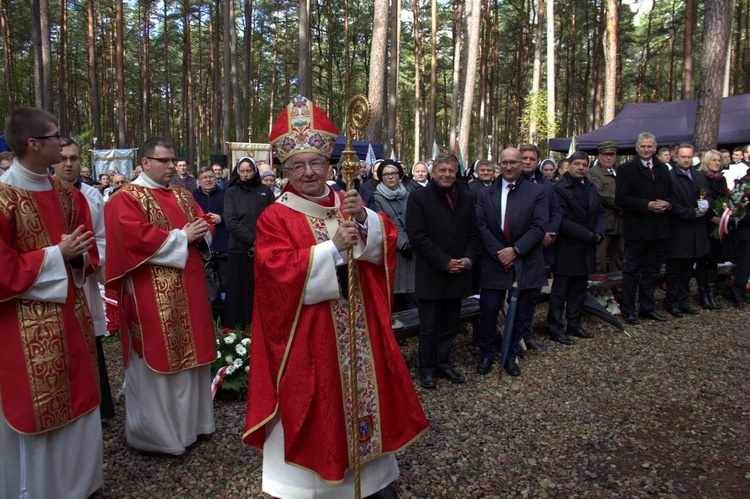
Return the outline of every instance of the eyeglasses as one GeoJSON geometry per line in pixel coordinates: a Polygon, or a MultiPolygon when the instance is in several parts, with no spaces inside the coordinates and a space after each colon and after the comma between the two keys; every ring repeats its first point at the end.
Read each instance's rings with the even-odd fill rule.
{"type": "Polygon", "coordinates": [[[396,172],[389,172],[387,173],[383,173],[382,176],[383,178],[387,178],[398,177],[400,173],[396,172]]]}
{"type": "Polygon", "coordinates": [[[293,165],[286,169],[294,174],[301,175],[307,170],[308,166],[312,171],[317,173],[322,171],[326,167],[326,163],[321,160],[314,160],[308,163],[299,163],[291,164],[293,165]]]}
{"type": "Polygon", "coordinates": [[[80,159],[80,157],[76,155],[72,155],[74,156],[61,156],[61,162],[64,163],[68,161],[69,161],[72,163],[74,163],[80,159]]]}
{"type": "Polygon", "coordinates": [[[157,161],[165,165],[170,163],[175,164],[178,162],[177,158],[162,158],[150,157],[146,157],[146,159],[151,160],[157,161]]]}
{"type": "Polygon", "coordinates": [[[57,134],[42,136],[40,136],[30,137],[38,140],[50,139],[48,138],[53,138],[58,140],[61,139],[61,135],[60,132],[55,133],[57,134]]]}
{"type": "Polygon", "coordinates": [[[500,164],[502,166],[515,166],[521,163],[521,161],[501,161],[500,164]]]}

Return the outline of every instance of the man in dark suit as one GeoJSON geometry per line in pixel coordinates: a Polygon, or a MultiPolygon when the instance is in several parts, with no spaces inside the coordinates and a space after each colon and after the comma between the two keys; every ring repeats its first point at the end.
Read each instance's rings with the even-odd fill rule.
{"type": "Polygon", "coordinates": [[[640,323],[635,315],[635,294],[639,290],[640,317],[665,322],[667,318],[655,311],[654,291],[665,253],[665,242],[669,235],[667,212],[670,208],[671,182],[668,167],[653,156],[657,147],[655,137],[651,132],[643,132],[638,137],[636,144],[637,157],[619,168],[616,183],[615,202],[623,211],[624,264],[623,268],[621,309],[625,320],[632,325],[640,323]]]}
{"type": "MultiPolygon", "coordinates": [[[[540,152],[537,146],[533,144],[526,144],[520,147],[522,158],[523,178],[533,183],[541,186],[544,190],[547,203],[548,215],[548,224],[546,233],[542,243],[545,265],[548,267],[552,265],[554,258],[553,244],[560,225],[561,216],[554,184],[545,177],[539,169],[540,152]]],[[[523,331],[522,335],[526,348],[533,351],[539,351],[546,350],[546,346],[540,344],[534,341],[532,329],[536,306],[541,295],[541,288],[548,283],[545,281],[543,285],[534,290],[530,299],[532,306],[528,308],[520,308],[517,316],[518,326],[523,331]]]]}
{"type": "Polygon", "coordinates": [[[472,199],[476,202],[479,191],[488,186],[491,185],[494,179],[494,162],[484,159],[477,161],[476,170],[476,179],[469,183],[469,189],[472,195],[472,199]]]}
{"type": "MultiPolygon", "coordinates": [[[[521,312],[533,316],[535,290],[546,284],[547,280],[541,244],[547,230],[548,216],[547,200],[543,188],[522,178],[521,153],[517,148],[508,148],[501,153],[500,160],[502,175],[495,180],[491,186],[480,191],[477,201],[477,219],[482,247],[482,273],[480,277],[480,316],[478,340],[482,356],[476,369],[479,374],[489,374],[496,351],[497,330],[496,325],[498,313],[506,297],[506,291],[511,289],[515,280],[520,291],[516,311],[516,318],[521,312]]],[[[521,372],[515,361],[524,330],[517,323],[512,331],[507,331],[503,334],[512,334],[508,358],[504,368],[509,375],[516,376],[521,372]]]]}
{"type": "Polygon", "coordinates": [[[419,337],[419,366],[420,382],[423,388],[436,388],[435,377],[445,378],[454,383],[463,383],[466,378],[454,370],[449,358],[452,346],[460,326],[461,299],[470,294],[470,270],[477,257],[478,239],[475,209],[469,191],[457,182],[458,162],[454,155],[440,154],[434,161],[431,180],[426,187],[411,193],[408,200],[406,216],[406,226],[408,237],[417,256],[415,281],[416,293],[419,303],[420,332],[419,337]]]}
{"type": "Polygon", "coordinates": [[[588,153],[579,151],[571,154],[569,168],[555,187],[562,213],[562,218],[558,235],[554,246],[555,256],[553,267],[554,277],[550,297],[547,317],[550,339],[565,345],[572,345],[573,341],[569,337],[593,338],[581,326],[581,317],[587,289],[588,276],[596,270],[596,246],[605,239],[606,220],[596,187],[586,176],[588,172],[588,153]],[[567,320],[567,327],[563,319],[563,310],[567,320]]]}
{"type": "Polygon", "coordinates": [[[666,306],[668,313],[675,317],[681,317],[685,314],[695,315],[700,313],[688,305],[689,291],[689,282],[697,259],[709,254],[709,242],[704,217],[709,207],[708,199],[699,199],[701,188],[704,198],[708,191],[708,182],[702,172],[692,166],[694,151],[693,145],[682,144],[677,147],[674,160],[676,165],[670,172],[673,196],[669,199],[672,206],[669,212],[669,236],[666,251],[666,268],[665,281],[667,285],[666,306]]]}

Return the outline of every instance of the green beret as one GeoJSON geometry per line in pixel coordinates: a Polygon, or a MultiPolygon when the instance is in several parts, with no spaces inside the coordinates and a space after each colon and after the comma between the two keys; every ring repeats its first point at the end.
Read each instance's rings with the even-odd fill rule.
{"type": "Polygon", "coordinates": [[[618,148],[618,144],[616,142],[612,141],[605,141],[598,144],[597,148],[599,152],[610,149],[614,149],[616,153],[618,148]]]}

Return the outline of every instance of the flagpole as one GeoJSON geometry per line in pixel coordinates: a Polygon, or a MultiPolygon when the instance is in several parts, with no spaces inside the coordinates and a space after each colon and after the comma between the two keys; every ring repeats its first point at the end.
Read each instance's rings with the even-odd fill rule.
{"type": "MultiPolygon", "coordinates": [[[[356,317],[350,304],[349,311],[349,348],[350,370],[349,391],[352,404],[351,410],[352,418],[350,432],[352,446],[351,450],[354,472],[355,499],[361,499],[360,470],[360,450],[358,426],[359,412],[357,350],[356,317]]],[[[353,139],[355,135],[365,129],[370,119],[370,104],[364,95],[358,94],[352,98],[347,108],[346,123],[346,145],[342,155],[342,171],[346,180],[346,191],[352,190],[354,178],[359,170],[359,162],[353,147],[353,139]]],[[[348,265],[348,297],[350,302],[355,299],[356,286],[353,248],[348,251],[347,259],[348,265]]],[[[352,220],[354,216],[350,214],[347,219],[352,220]]]]}

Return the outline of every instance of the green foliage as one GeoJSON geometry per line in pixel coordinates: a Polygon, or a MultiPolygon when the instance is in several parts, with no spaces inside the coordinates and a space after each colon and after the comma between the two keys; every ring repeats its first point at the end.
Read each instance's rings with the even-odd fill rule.
{"type": "Polygon", "coordinates": [[[544,154],[549,137],[555,137],[556,129],[556,123],[559,116],[556,116],[551,129],[548,121],[547,102],[547,92],[543,90],[536,92],[529,92],[520,125],[520,136],[525,139],[529,136],[532,119],[536,121],[536,136],[534,142],[538,144],[544,154]]]}

